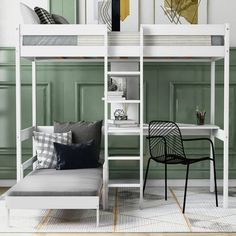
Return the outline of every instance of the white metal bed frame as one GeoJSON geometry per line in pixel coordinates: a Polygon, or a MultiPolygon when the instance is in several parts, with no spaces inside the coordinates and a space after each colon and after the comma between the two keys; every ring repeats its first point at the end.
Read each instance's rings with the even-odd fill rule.
{"type": "MultiPolygon", "coordinates": [[[[142,45],[142,52],[140,52],[140,46],[107,46],[108,41],[107,30],[105,26],[100,25],[21,25],[17,30],[16,59],[16,131],[17,135],[16,139],[17,157],[17,181],[22,180],[24,170],[33,164],[36,160],[36,152],[33,148],[33,157],[22,164],[22,143],[24,140],[31,139],[33,130],[43,127],[37,127],[36,114],[36,61],[44,59],[53,60],[59,60],[61,56],[66,57],[71,60],[88,60],[83,57],[89,57],[89,60],[100,60],[104,61],[104,82],[108,75],[108,58],[115,61],[120,60],[120,57],[127,57],[131,61],[143,55],[144,61],[178,61],[182,62],[193,61],[201,61],[210,63],[211,67],[211,107],[210,118],[211,126],[197,126],[199,127],[187,126],[180,128],[185,135],[208,135],[214,143],[215,137],[223,142],[223,160],[224,164],[223,169],[223,207],[228,208],[228,173],[229,125],[229,24],[223,25],[141,25],[141,38],[145,35],[219,35],[224,37],[224,45],[220,46],[146,46],[142,45]],[[22,38],[27,35],[100,35],[104,36],[104,46],[29,46],[23,45],[22,38]],[[26,58],[32,61],[32,127],[21,130],[21,83],[20,58],[26,58]],[[220,128],[215,125],[215,62],[220,59],[224,59],[224,128],[220,128]]],[[[31,197],[32,204],[22,198],[15,198],[15,202],[10,196],[7,205],[8,211],[12,208],[16,208],[20,203],[21,208],[35,208],[36,205],[46,208],[85,208],[83,207],[97,209],[97,215],[99,215],[98,199],[83,201],[79,204],[80,200],[76,197],[69,197],[74,200],[68,205],[66,204],[68,197],[50,201],[48,197],[37,198],[31,197]]],[[[105,119],[105,136],[107,131],[111,135],[137,135],[137,130],[131,129],[126,129],[116,130],[108,129],[107,122],[105,119]]],[[[213,168],[211,164],[210,179],[210,191],[213,191],[213,168]]],[[[108,189],[107,176],[107,171],[104,167],[104,189],[108,189]]],[[[142,177],[140,174],[140,203],[142,204],[142,177]]],[[[104,191],[104,204],[106,208],[108,191],[104,191]]],[[[106,166],[108,161],[108,154],[105,150],[105,162],[104,166],[106,166]]],[[[105,148],[108,148],[108,140],[105,140],[105,148]]],[[[143,150],[143,143],[140,142],[140,150],[143,150]]],[[[141,118],[140,128],[144,126],[141,118]]],[[[143,168],[142,160],[139,167],[143,168]]],[[[107,111],[105,108],[105,117],[107,117],[107,111]]],[[[106,89],[103,96],[106,98],[106,89]]],[[[52,127],[45,127],[47,129],[52,129],[52,127]]],[[[145,135],[145,129],[141,131],[145,135]]],[[[143,83],[141,87],[143,90],[143,83]]]]}

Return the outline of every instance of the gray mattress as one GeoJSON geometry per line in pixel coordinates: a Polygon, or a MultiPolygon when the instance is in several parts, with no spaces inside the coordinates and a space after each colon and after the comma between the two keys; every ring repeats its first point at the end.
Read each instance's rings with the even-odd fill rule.
{"type": "Polygon", "coordinates": [[[10,189],[7,193],[8,196],[98,196],[100,192],[102,185],[102,168],[95,168],[93,169],[84,169],[66,170],[44,169],[36,170],[22,180],[10,189]]]}
{"type": "MultiPolygon", "coordinates": [[[[69,36],[71,35],[63,36],[57,36],[23,36],[23,45],[32,46],[99,46],[103,45],[103,36],[69,36]]],[[[224,38],[221,36],[155,36],[144,36],[144,45],[147,46],[212,46],[219,46],[224,45],[224,38]]],[[[139,32],[110,32],[108,35],[108,42],[109,46],[137,46],[140,44],[139,39],[139,32]]]]}

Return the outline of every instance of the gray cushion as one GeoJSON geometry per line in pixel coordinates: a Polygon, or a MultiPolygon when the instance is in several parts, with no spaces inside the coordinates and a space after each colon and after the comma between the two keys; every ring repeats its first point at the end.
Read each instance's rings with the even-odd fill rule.
{"type": "Polygon", "coordinates": [[[52,14],[52,16],[54,20],[56,23],[57,24],[68,24],[70,23],[66,20],[68,19],[66,19],[62,16],[54,14],[52,14]]]}
{"type": "Polygon", "coordinates": [[[37,169],[44,168],[56,168],[57,162],[57,158],[56,153],[54,147],[54,142],[55,142],[67,145],[67,144],[71,144],[72,140],[72,135],[71,131],[64,133],[51,133],[35,132],[34,130],[33,134],[35,142],[38,162],[37,169]]]}
{"type": "Polygon", "coordinates": [[[96,155],[98,160],[101,146],[101,135],[102,121],[90,122],[80,121],[78,122],[63,122],[65,123],[54,122],[54,132],[57,133],[72,131],[72,142],[75,143],[87,142],[93,139],[95,141],[96,149],[96,155]]]}
{"type": "Polygon", "coordinates": [[[95,169],[66,170],[44,169],[36,170],[22,180],[10,189],[7,194],[9,196],[99,196],[102,185],[102,168],[97,168],[95,169]]]}

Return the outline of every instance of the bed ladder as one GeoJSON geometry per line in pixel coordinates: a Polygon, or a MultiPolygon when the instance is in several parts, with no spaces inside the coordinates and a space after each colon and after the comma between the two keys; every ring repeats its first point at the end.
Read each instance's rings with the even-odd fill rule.
{"type": "MultiPolygon", "coordinates": [[[[109,60],[107,61],[107,65],[105,65],[104,78],[104,155],[103,180],[103,208],[106,209],[108,208],[108,196],[109,188],[139,188],[140,196],[140,208],[142,207],[143,197],[143,30],[141,26],[140,32],[140,36],[139,55],[137,59],[138,66],[138,70],[133,71],[127,70],[122,70],[116,71],[111,68],[108,72],[108,66],[109,60]],[[135,100],[113,100],[109,99],[108,92],[108,78],[115,77],[135,79],[139,79],[139,98],[135,100]],[[109,116],[108,112],[113,104],[136,104],[137,108],[138,118],[138,127],[112,127],[108,123],[109,116]],[[117,156],[109,155],[109,140],[111,136],[116,136],[121,138],[127,135],[138,136],[139,138],[139,154],[134,156],[125,155],[121,155],[117,156]],[[127,181],[127,179],[113,180],[109,179],[109,168],[112,161],[122,162],[125,163],[125,161],[134,161],[139,162],[139,179],[131,180],[127,181]]],[[[110,119],[114,119],[114,116],[110,115],[110,119]]]]}

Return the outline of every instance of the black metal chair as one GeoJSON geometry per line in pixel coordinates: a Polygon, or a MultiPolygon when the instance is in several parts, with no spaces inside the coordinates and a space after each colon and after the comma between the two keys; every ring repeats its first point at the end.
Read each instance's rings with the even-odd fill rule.
{"type": "Polygon", "coordinates": [[[152,121],[149,123],[149,127],[147,139],[149,140],[149,147],[150,157],[148,161],[143,189],[143,194],[145,190],[148,173],[150,162],[152,160],[156,162],[161,163],[165,165],[165,200],[167,200],[167,164],[179,164],[186,165],[187,167],[186,175],[184,196],[183,209],[183,213],[185,213],[185,208],[187,189],[189,170],[189,165],[202,161],[209,160],[213,161],[215,190],[216,207],[218,207],[217,185],[216,178],[215,153],[214,146],[212,140],[208,138],[183,139],[180,130],[178,126],[175,122],[167,121],[152,121]],[[187,158],[185,154],[183,143],[185,141],[198,141],[200,140],[209,141],[212,149],[212,154],[213,158],[208,157],[194,158],[187,158]]]}

